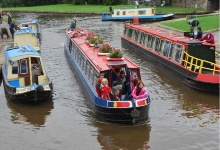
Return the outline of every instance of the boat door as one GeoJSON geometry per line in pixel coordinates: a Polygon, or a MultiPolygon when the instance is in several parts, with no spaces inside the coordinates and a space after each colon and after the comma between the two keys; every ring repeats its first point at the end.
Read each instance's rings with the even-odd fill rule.
{"type": "Polygon", "coordinates": [[[30,77],[29,62],[29,58],[23,58],[25,59],[20,59],[19,62],[19,70],[18,75],[20,86],[26,86],[30,85],[30,77]]]}

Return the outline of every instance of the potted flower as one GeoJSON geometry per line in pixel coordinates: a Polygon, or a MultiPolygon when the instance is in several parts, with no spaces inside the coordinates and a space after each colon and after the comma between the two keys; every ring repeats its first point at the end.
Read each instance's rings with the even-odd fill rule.
{"type": "Polygon", "coordinates": [[[90,47],[91,46],[93,46],[98,45],[103,43],[103,40],[96,36],[90,36],[88,40],[89,40],[90,47]]]}
{"type": "Polygon", "coordinates": [[[86,38],[86,42],[89,43],[89,41],[93,39],[96,35],[95,33],[91,32],[89,32],[86,38]]]}
{"type": "Polygon", "coordinates": [[[123,60],[124,58],[123,59],[123,54],[121,50],[118,48],[112,48],[112,52],[111,50],[110,54],[108,54],[106,59],[109,60],[123,60]]]}
{"type": "Polygon", "coordinates": [[[98,55],[107,55],[111,52],[112,48],[110,44],[105,44],[107,43],[103,44],[102,44],[99,49],[98,55]]]}

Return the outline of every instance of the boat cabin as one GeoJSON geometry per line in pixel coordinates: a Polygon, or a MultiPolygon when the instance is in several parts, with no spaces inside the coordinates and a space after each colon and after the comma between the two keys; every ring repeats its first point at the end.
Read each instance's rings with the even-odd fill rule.
{"type": "MultiPolygon", "coordinates": [[[[146,8],[132,9],[128,9],[124,8],[120,9],[115,9],[112,15],[112,17],[125,17],[132,16],[130,17],[137,16],[152,16],[156,15],[156,8],[154,7],[148,7],[150,8],[146,8]]],[[[109,15],[109,13],[102,13],[103,16],[109,15]]]]}
{"type": "Polygon", "coordinates": [[[6,46],[5,51],[5,64],[4,66],[5,74],[9,84],[16,87],[33,85],[34,84],[38,85],[40,84],[44,84],[48,83],[48,79],[46,75],[41,55],[32,47],[28,45],[19,47],[17,44],[14,43],[9,46],[6,46]]]}
{"type": "Polygon", "coordinates": [[[37,19],[32,19],[34,20],[30,19],[27,19],[29,20],[22,20],[19,26],[21,28],[26,27],[31,28],[31,29],[36,31],[37,37],[41,42],[41,31],[39,23],[37,19]]]}
{"type": "Polygon", "coordinates": [[[18,44],[18,46],[22,46],[27,44],[32,46],[32,48],[33,46],[35,50],[40,51],[40,42],[38,37],[37,39],[37,35],[36,31],[28,27],[22,27],[22,28],[16,31],[15,30],[14,37],[14,42],[18,44]]]}
{"type": "Polygon", "coordinates": [[[204,43],[198,40],[187,37],[173,33],[160,29],[144,25],[135,25],[135,27],[130,24],[125,24],[124,29],[123,37],[132,41],[136,43],[140,46],[161,57],[174,63],[178,64],[195,72],[209,72],[212,74],[219,74],[219,62],[216,58],[215,46],[214,44],[204,43]]]}

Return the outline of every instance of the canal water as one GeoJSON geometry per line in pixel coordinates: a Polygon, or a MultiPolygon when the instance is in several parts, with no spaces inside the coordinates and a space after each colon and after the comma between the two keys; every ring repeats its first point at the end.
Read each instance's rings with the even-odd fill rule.
{"type": "MultiPolygon", "coordinates": [[[[178,81],[159,69],[139,55],[134,54],[132,51],[124,50],[124,55],[140,66],[143,81],[147,87],[151,96],[152,101],[150,111],[150,119],[143,124],[131,126],[111,123],[96,119],[92,114],[86,98],[85,92],[80,85],[79,81],[75,77],[75,73],[71,70],[64,53],[63,47],[65,36],[65,28],[69,27],[73,17],[72,15],[36,14],[18,14],[13,15],[18,20],[25,18],[36,18],[40,21],[42,32],[42,53],[47,72],[54,85],[54,90],[52,100],[43,103],[35,104],[25,104],[13,103],[5,98],[3,86],[0,86],[0,117],[0,148],[3,150],[25,150],[23,149],[42,150],[87,150],[148,150],[215,150],[219,149],[219,96],[217,95],[196,91],[184,86],[178,81]]],[[[123,23],[117,22],[102,22],[100,16],[91,16],[87,17],[81,16],[77,16],[77,26],[86,28],[90,31],[97,33],[105,42],[117,47],[121,48],[121,41],[120,37],[123,32],[123,23]]]]}

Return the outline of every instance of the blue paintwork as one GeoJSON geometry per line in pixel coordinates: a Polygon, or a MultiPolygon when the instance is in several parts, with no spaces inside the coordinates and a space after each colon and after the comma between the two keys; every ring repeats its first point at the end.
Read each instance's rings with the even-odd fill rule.
{"type": "Polygon", "coordinates": [[[23,20],[22,19],[21,24],[37,24],[38,22],[38,20],[36,19],[32,19],[31,21],[23,20]]]}
{"type": "MultiPolygon", "coordinates": [[[[101,15],[102,21],[122,21],[133,20],[134,18],[134,16],[110,16],[109,13],[110,12],[102,12],[102,17],[101,15]]],[[[153,16],[144,15],[146,16],[135,16],[136,17],[140,20],[145,21],[155,20],[170,19],[175,15],[173,14],[157,14],[153,16]]]]}
{"type": "Polygon", "coordinates": [[[27,27],[27,28],[24,27],[19,30],[15,31],[14,35],[23,34],[25,33],[36,34],[36,31],[32,29],[27,27]]]}
{"type": "Polygon", "coordinates": [[[8,82],[11,86],[18,87],[20,86],[19,81],[20,80],[11,80],[13,81],[8,81],[8,82]]]}
{"type": "Polygon", "coordinates": [[[26,46],[22,46],[15,48],[11,49],[7,49],[11,46],[6,46],[5,49],[5,55],[6,59],[10,59],[16,57],[22,56],[29,55],[41,56],[41,54],[35,50],[32,46],[28,45],[24,45],[26,46]],[[26,51],[21,51],[24,50],[26,51]]]}

